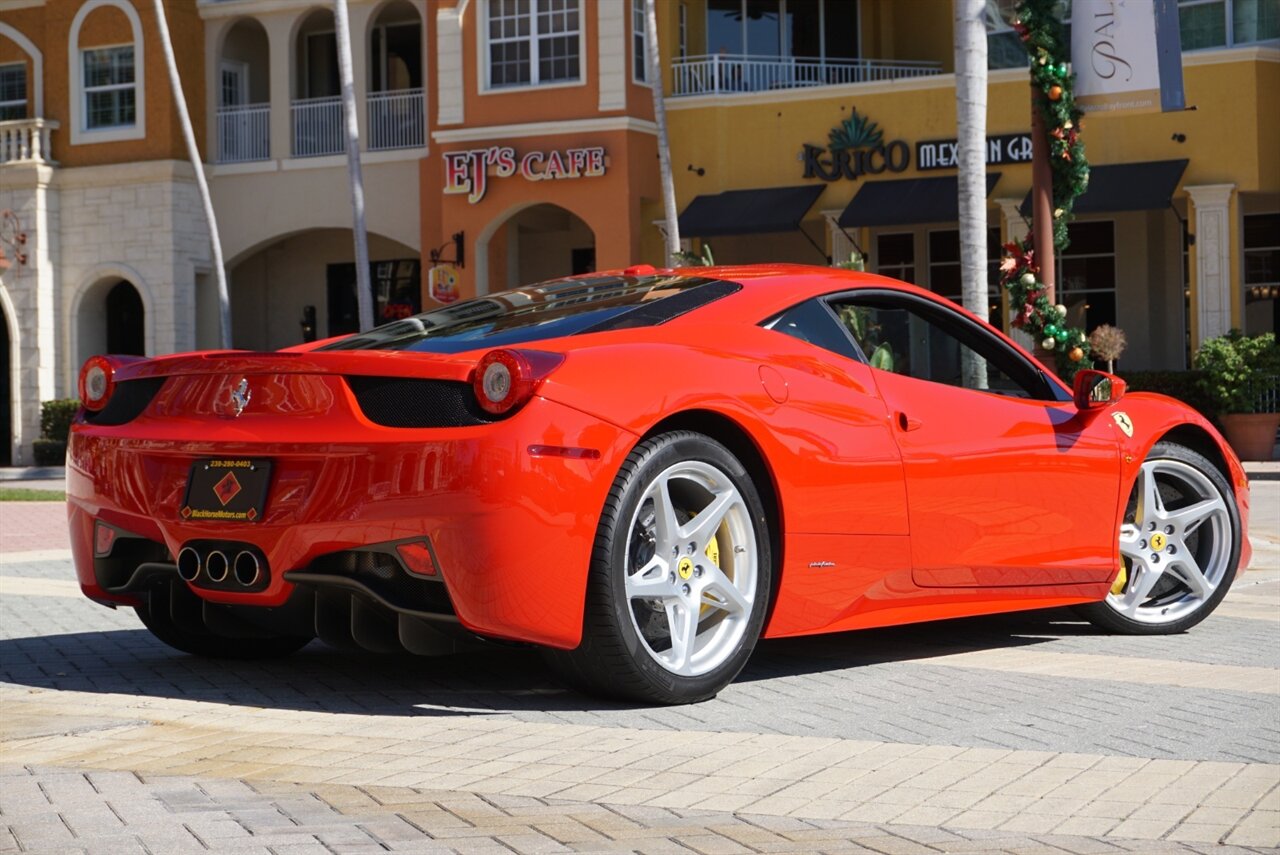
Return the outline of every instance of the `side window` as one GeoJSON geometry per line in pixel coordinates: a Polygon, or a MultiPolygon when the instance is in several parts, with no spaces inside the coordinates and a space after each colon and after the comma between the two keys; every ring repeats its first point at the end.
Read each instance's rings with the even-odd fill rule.
{"type": "Polygon", "coordinates": [[[1055,400],[1052,389],[1036,369],[1012,353],[999,341],[991,338],[968,319],[922,301],[901,299],[889,296],[856,296],[837,299],[831,304],[873,368],[932,382],[1011,396],[1055,400]]]}
{"type": "Polygon", "coordinates": [[[767,322],[763,326],[812,344],[851,359],[860,359],[855,347],[830,310],[819,300],[808,300],[789,309],[767,322]]]}

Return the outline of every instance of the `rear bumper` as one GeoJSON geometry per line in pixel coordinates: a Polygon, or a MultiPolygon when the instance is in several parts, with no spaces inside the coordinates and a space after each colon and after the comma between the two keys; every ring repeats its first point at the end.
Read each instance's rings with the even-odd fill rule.
{"type": "Polygon", "coordinates": [[[268,607],[283,607],[297,587],[284,576],[330,553],[416,537],[429,538],[457,617],[465,628],[482,635],[568,648],[580,641],[588,567],[599,514],[617,469],[635,441],[634,435],[568,407],[537,397],[509,420],[476,427],[424,430],[368,427],[364,441],[304,436],[323,432],[300,423],[297,437],[253,436],[249,424],[229,423],[228,439],[165,435],[163,425],[73,426],[68,456],[68,511],[77,576],[85,595],[100,602],[135,604],[131,595],[107,590],[94,569],[94,530],[98,520],[162,545],[172,561],[190,541],[236,541],[260,550],[269,565],[269,581],[258,591],[190,588],[207,602],[268,607]],[[274,462],[263,520],[255,523],[184,520],[179,513],[192,463],[204,457],[265,457],[274,462]],[[599,460],[532,455],[530,445],[573,446],[599,450],[599,460]]]}

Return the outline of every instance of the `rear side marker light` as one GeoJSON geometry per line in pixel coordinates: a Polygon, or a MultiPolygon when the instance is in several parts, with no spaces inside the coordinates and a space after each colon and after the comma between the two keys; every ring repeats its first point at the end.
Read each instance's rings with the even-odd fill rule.
{"type": "Polygon", "coordinates": [[[595,460],[600,459],[601,455],[599,450],[590,448],[544,445],[529,445],[528,451],[531,456],[556,457],[568,459],[595,460]]]}
{"type": "Polygon", "coordinates": [[[429,546],[424,542],[410,542],[396,545],[396,550],[401,560],[409,571],[419,575],[436,576],[437,572],[434,559],[429,546]]]}
{"type": "Polygon", "coordinates": [[[564,355],[537,351],[498,349],[486,353],[480,360],[472,376],[473,389],[479,406],[492,415],[506,415],[517,409],[530,399],[542,381],[564,361],[564,355]]]}

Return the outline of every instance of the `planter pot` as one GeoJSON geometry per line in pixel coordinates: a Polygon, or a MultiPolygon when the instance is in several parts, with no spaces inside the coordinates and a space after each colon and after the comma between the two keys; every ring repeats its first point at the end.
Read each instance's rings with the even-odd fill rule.
{"type": "Polygon", "coordinates": [[[1232,414],[1219,416],[1225,438],[1241,460],[1258,461],[1269,461],[1273,459],[1276,441],[1276,433],[1280,425],[1280,413],[1263,413],[1259,414],[1232,414]]]}

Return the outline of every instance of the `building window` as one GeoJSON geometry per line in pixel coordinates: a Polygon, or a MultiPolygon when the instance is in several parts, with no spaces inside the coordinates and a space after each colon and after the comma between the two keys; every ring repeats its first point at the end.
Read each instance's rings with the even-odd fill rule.
{"type": "Polygon", "coordinates": [[[645,83],[647,79],[646,30],[646,0],[631,0],[632,8],[632,31],[633,81],[639,83],[645,83]]]}
{"type": "Polygon", "coordinates": [[[1243,326],[1246,333],[1253,335],[1269,332],[1280,332],[1280,212],[1248,215],[1243,216],[1244,271],[1245,305],[1243,326]]]}
{"type": "Polygon", "coordinates": [[[1231,46],[1280,39],[1280,0],[1179,0],[1179,18],[1181,45],[1183,51],[1231,46]]]}
{"type": "MultiPolygon", "coordinates": [[[[1013,29],[1011,23],[1016,11],[1018,0],[986,0],[985,22],[988,33],[988,65],[989,69],[1014,68],[1025,68],[1029,62],[1027,51],[1021,39],[1013,29]]],[[[1069,49],[1071,43],[1071,16],[1072,6],[1070,0],[1063,5],[1064,40],[1069,49]]]]}
{"type": "Polygon", "coordinates": [[[1067,326],[1081,328],[1088,332],[1103,324],[1116,325],[1116,269],[1114,223],[1110,221],[1074,222],[1068,226],[1069,247],[1057,257],[1057,300],[1067,308],[1067,326]]]}
{"type": "MultiPolygon", "coordinates": [[[[928,286],[931,291],[963,306],[960,242],[958,229],[930,231],[928,237],[928,286]]],[[[987,318],[994,327],[1001,328],[1001,301],[999,268],[1002,252],[999,228],[988,228],[987,255],[988,308],[987,318]]]]}
{"type": "Polygon", "coordinates": [[[131,45],[96,48],[82,51],[84,114],[84,125],[86,130],[132,127],[136,120],[136,99],[134,49],[131,45]]]}
{"type": "Polygon", "coordinates": [[[877,236],[877,273],[907,282],[915,283],[914,248],[914,233],[906,233],[881,234],[877,236]]]}
{"type": "Polygon", "coordinates": [[[858,20],[859,4],[850,0],[808,0],[804,3],[793,0],[708,0],[706,8],[706,52],[713,55],[770,58],[787,57],[826,60],[848,60],[859,56],[858,20]]]}
{"type": "Polygon", "coordinates": [[[27,72],[25,63],[0,65],[0,121],[27,119],[27,72]]]}
{"type": "Polygon", "coordinates": [[[489,86],[494,88],[580,81],[582,20],[578,0],[489,0],[487,19],[489,86]]]}

